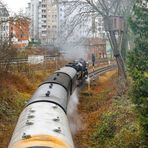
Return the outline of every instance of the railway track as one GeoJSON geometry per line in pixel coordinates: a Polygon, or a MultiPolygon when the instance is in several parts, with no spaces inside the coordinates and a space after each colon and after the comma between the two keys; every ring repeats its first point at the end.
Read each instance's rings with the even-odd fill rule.
{"type": "Polygon", "coordinates": [[[117,67],[115,64],[111,64],[113,65],[110,65],[97,69],[92,72],[89,73],[89,77],[90,79],[94,79],[98,76],[107,72],[117,67]]]}

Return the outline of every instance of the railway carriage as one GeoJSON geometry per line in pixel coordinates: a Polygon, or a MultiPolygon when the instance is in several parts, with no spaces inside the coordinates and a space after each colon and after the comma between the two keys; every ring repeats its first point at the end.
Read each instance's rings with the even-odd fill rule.
{"type": "Polygon", "coordinates": [[[23,110],[19,118],[10,142],[8,148],[74,148],[74,146],[71,134],[69,127],[67,116],[67,105],[70,97],[73,93],[76,88],[78,83],[84,81],[88,75],[86,62],[81,59],[70,63],[66,65],[62,68],[55,72],[53,75],[49,76],[47,80],[40,84],[38,88],[23,110]]]}

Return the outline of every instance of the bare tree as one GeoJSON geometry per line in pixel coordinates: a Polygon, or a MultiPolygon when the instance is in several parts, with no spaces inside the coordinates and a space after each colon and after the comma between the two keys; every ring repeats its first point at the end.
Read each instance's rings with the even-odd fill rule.
{"type": "Polygon", "coordinates": [[[8,10],[6,5],[0,0],[0,62],[1,70],[8,71],[10,66],[10,61],[11,63],[12,59],[17,57],[17,50],[14,44],[13,43],[12,38],[14,37],[13,33],[9,33],[14,31],[11,30],[10,32],[10,25],[14,27],[19,27],[20,31],[21,31],[20,33],[24,34],[25,32],[24,25],[26,25],[26,21],[28,24],[29,19],[22,14],[16,15],[12,17],[9,16],[10,12],[8,10]],[[21,27],[22,29],[22,30],[20,29],[21,27]]]}
{"type": "Polygon", "coordinates": [[[1,68],[0,70],[5,72],[9,71],[11,60],[12,62],[13,58],[16,58],[17,54],[17,50],[13,45],[12,43],[11,45],[9,41],[5,39],[6,40],[0,40],[0,60],[1,68]]]}
{"type": "Polygon", "coordinates": [[[114,57],[115,57],[117,62],[119,75],[121,78],[125,80],[126,78],[126,74],[125,70],[124,63],[121,53],[122,50],[125,50],[125,46],[124,43],[126,38],[125,37],[127,33],[127,18],[126,20],[127,15],[129,15],[132,9],[135,0],[75,0],[71,1],[68,1],[69,5],[66,12],[67,19],[66,20],[73,29],[72,30],[77,27],[77,25],[84,21],[88,18],[93,16],[94,17],[102,16],[104,21],[104,25],[106,30],[109,41],[113,50],[114,57]],[[123,25],[121,30],[113,30],[112,22],[112,18],[116,16],[118,16],[123,18],[124,22],[125,25],[123,25]]]}

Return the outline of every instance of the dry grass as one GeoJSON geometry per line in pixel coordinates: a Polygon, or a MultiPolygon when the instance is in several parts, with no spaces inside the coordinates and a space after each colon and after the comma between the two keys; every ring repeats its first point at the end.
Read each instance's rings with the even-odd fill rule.
{"type": "Polygon", "coordinates": [[[28,67],[27,72],[21,72],[15,71],[17,72],[0,73],[0,102],[1,100],[0,107],[0,148],[7,148],[7,146],[8,144],[18,117],[23,108],[25,104],[25,101],[29,99],[32,95],[35,90],[41,82],[47,78],[54,70],[55,72],[54,62],[50,62],[52,63],[46,63],[46,66],[49,68],[45,70],[41,67],[40,66],[40,71],[38,67],[34,66],[30,67],[28,67]],[[31,72],[30,70],[31,68],[31,72]]]}
{"type": "Polygon", "coordinates": [[[88,93],[87,86],[82,90],[80,98],[79,111],[80,115],[82,118],[82,123],[86,124],[85,125],[85,128],[78,132],[75,136],[75,142],[76,148],[88,148],[90,147],[89,142],[90,133],[94,132],[93,131],[93,128],[97,121],[97,123],[99,123],[99,119],[103,112],[107,111],[107,110],[112,103],[112,98],[116,93],[115,89],[116,87],[114,83],[114,79],[116,78],[116,71],[111,71],[99,77],[96,81],[91,83],[91,88],[89,92],[88,93]]]}
{"type": "Polygon", "coordinates": [[[86,86],[82,91],[80,96],[79,113],[81,117],[83,125],[82,126],[83,128],[75,135],[74,139],[76,148],[120,148],[118,147],[125,148],[138,148],[140,145],[140,140],[141,128],[136,116],[133,105],[128,97],[128,95],[118,96],[117,71],[113,71],[109,72],[104,75],[100,76],[95,82],[92,82],[90,91],[89,92],[86,86]]]}

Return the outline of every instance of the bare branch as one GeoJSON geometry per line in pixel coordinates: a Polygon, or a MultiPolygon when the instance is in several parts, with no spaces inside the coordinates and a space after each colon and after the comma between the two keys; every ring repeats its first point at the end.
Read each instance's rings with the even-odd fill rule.
{"type": "Polygon", "coordinates": [[[93,1],[87,0],[86,1],[94,10],[100,14],[100,15],[105,16],[105,14],[100,10],[99,10],[97,6],[93,4],[95,3],[91,2],[93,1]]]}

